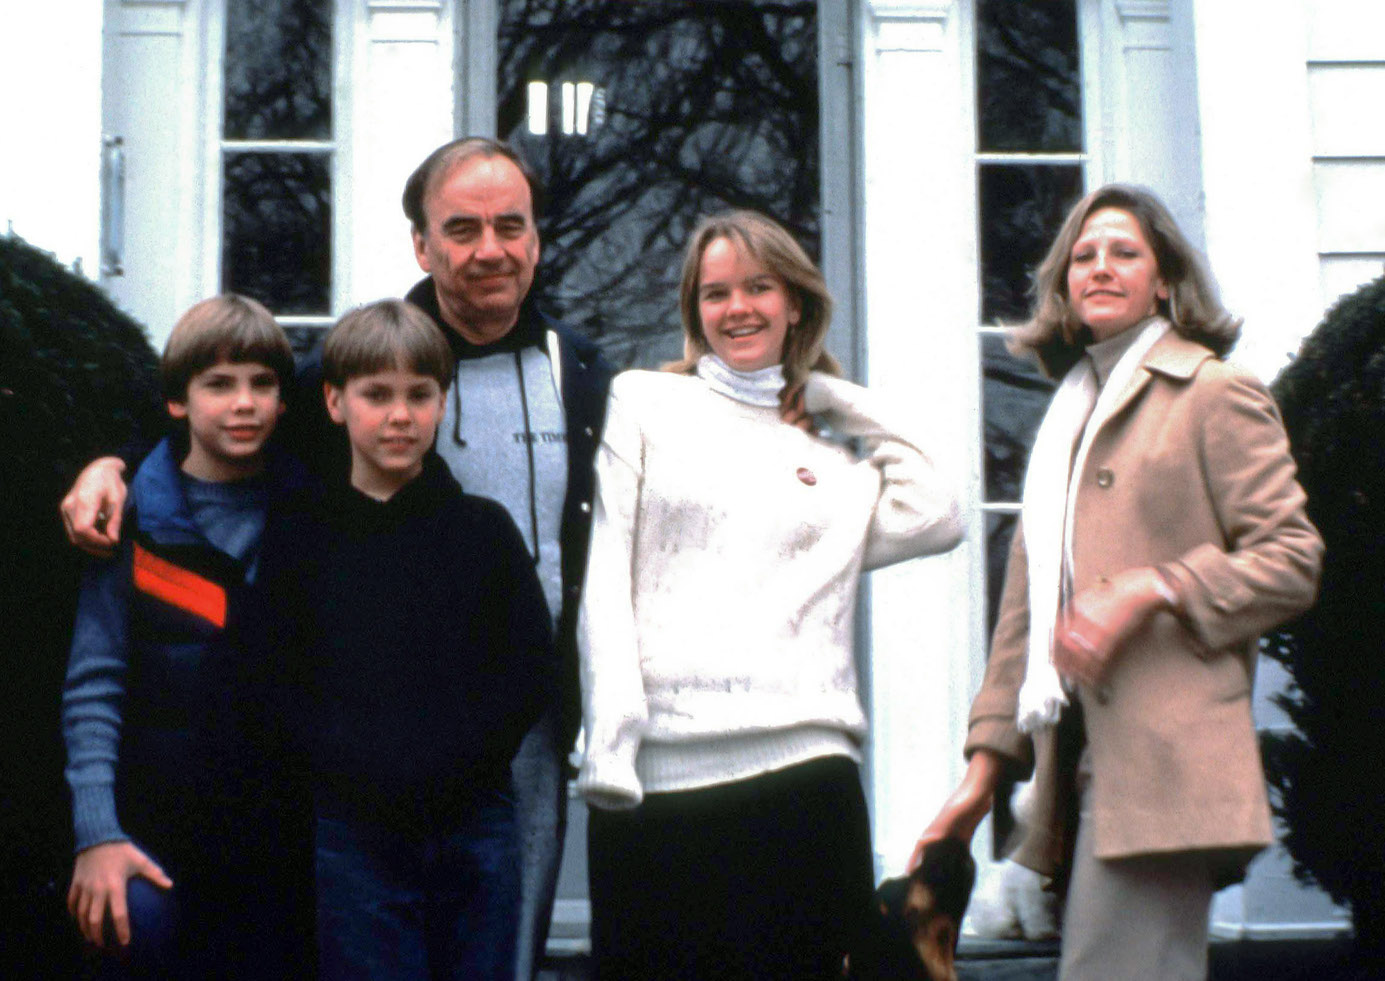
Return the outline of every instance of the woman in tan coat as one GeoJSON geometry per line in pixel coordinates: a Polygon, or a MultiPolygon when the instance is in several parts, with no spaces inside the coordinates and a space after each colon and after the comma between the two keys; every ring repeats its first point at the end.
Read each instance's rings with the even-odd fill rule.
{"type": "Polygon", "coordinates": [[[1204,266],[1158,198],[1143,189],[1109,184],[1078,202],[1039,269],[1033,317],[1013,337],[1014,348],[1035,355],[1059,384],[1039,431],[1026,475],[1021,527],[1014,539],[985,681],[973,704],[966,747],[968,773],[920,839],[970,838],[988,810],[1001,775],[1034,772],[1037,810],[1012,858],[1067,886],[1060,979],[1205,978],[1208,916],[1213,890],[1241,877],[1248,859],[1271,841],[1270,816],[1250,709],[1257,636],[1313,603],[1323,544],[1308,518],[1281,422],[1270,394],[1255,377],[1221,360],[1239,337],[1240,324],[1223,309],[1204,266]]]}

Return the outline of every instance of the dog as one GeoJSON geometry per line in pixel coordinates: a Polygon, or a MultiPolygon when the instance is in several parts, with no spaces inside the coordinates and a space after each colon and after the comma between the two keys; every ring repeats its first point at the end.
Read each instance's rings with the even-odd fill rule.
{"type": "Polygon", "coordinates": [[[946,838],[931,842],[925,849],[920,864],[910,874],[885,880],[876,890],[867,938],[849,959],[846,977],[851,981],[957,981],[955,958],[960,929],[975,881],[976,867],[966,844],[958,839],[946,838]]]}

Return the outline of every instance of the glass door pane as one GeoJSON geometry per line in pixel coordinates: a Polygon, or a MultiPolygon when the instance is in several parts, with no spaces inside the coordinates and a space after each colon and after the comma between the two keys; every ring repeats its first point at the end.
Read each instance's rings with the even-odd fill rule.
{"type": "Polygon", "coordinates": [[[540,222],[544,259],[535,289],[545,306],[594,337],[617,366],[652,366],[682,354],[676,296],[682,253],[689,232],[700,216],[732,206],[763,210],[787,226],[811,254],[818,255],[820,235],[818,121],[817,4],[800,0],[642,0],[500,0],[497,133],[517,146],[539,173],[549,193],[540,222]]]}
{"type": "Polygon", "coordinates": [[[333,311],[333,254],[335,138],[333,88],[335,0],[227,0],[225,8],[225,43],[222,69],[220,287],[258,299],[276,313],[299,351],[309,348],[333,311]]]}
{"type": "Polygon", "coordinates": [[[1046,0],[1042,3],[1017,3],[1012,0],[976,0],[976,154],[979,226],[982,393],[987,556],[988,634],[993,626],[1009,542],[1016,524],[1029,450],[1054,386],[1034,365],[1012,356],[1005,348],[1003,327],[1025,322],[1032,303],[1032,276],[1057,232],[1068,208],[1082,195],[1086,158],[1077,0],[1046,0]]]}

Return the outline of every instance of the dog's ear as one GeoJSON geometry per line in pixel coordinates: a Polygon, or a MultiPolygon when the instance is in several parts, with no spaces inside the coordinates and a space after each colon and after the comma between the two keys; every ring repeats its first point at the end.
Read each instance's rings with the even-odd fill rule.
{"type": "Polygon", "coordinates": [[[928,981],[957,981],[955,958],[960,925],[974,882],[975,868],[966,843],[945,838],[926,847],[920,864],[909,876],[889,879],[879,885],[875,895],[876,916],[869,940],[852,958],[850,976],[860,981],[924,979],[928,981]]]}
{"type": "Polygon", "coordinates": [[[960,927],[959,921],[950,913],[940,908],[930,887],[914,877],[910,882],[903,913],[910,940],[931,981],[958,981],[955,965],[956,948],[960,927]]]}
{"type": "Polygon", "coordinates": [[[909,940],[928,973],[929,981],[957,981],[957,943],[958,923],[948,914],[939,909],[931,889],[916,879],[909,883],[909,896],[904,903],[904,920],[909,926],[909,940]]]}
{"type": "Polygon", "coordinates": [[[955,957],[960,928],[975,881],[975,864],[965,843],[955,839],[946,838],[928,844],[920,864],[910,876],[904,914],[913,945],[934,981],[957,981],[955,957]]]}
{"type": "Polygon", "coordinates": [[[931,889],[934,901],[940,909],[951,916],[960,924],[965,914],[975,882],[976,867],[966,843],[954,838],[943,838],[930,843],[925,849],[919,865],[910,877],[931,889]]]}

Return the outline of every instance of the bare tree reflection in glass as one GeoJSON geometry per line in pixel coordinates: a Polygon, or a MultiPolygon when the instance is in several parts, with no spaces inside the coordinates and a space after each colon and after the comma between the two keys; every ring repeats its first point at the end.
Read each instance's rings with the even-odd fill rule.
{"type": "Polygon", "coordinates": [[[541,302],[597,340],[617,366],[651,366],[682,353],[675,294],[686,236],[701,215],[728,207],[753,207],[776,217],[816,256],[819,245],[817,15],[815,2],[776,0],[507,0],[501,4],[498,133],[516,144],[539,172],[550,194],[540,225],[544,245],[543,268],[535,287],[541,302]],[[585,133],[573,132],[575,87],[563,93],[563,82],[591,84],[585,133]],[[530,127],[529,85],[546,83],[546,126],[530,127]]]}

